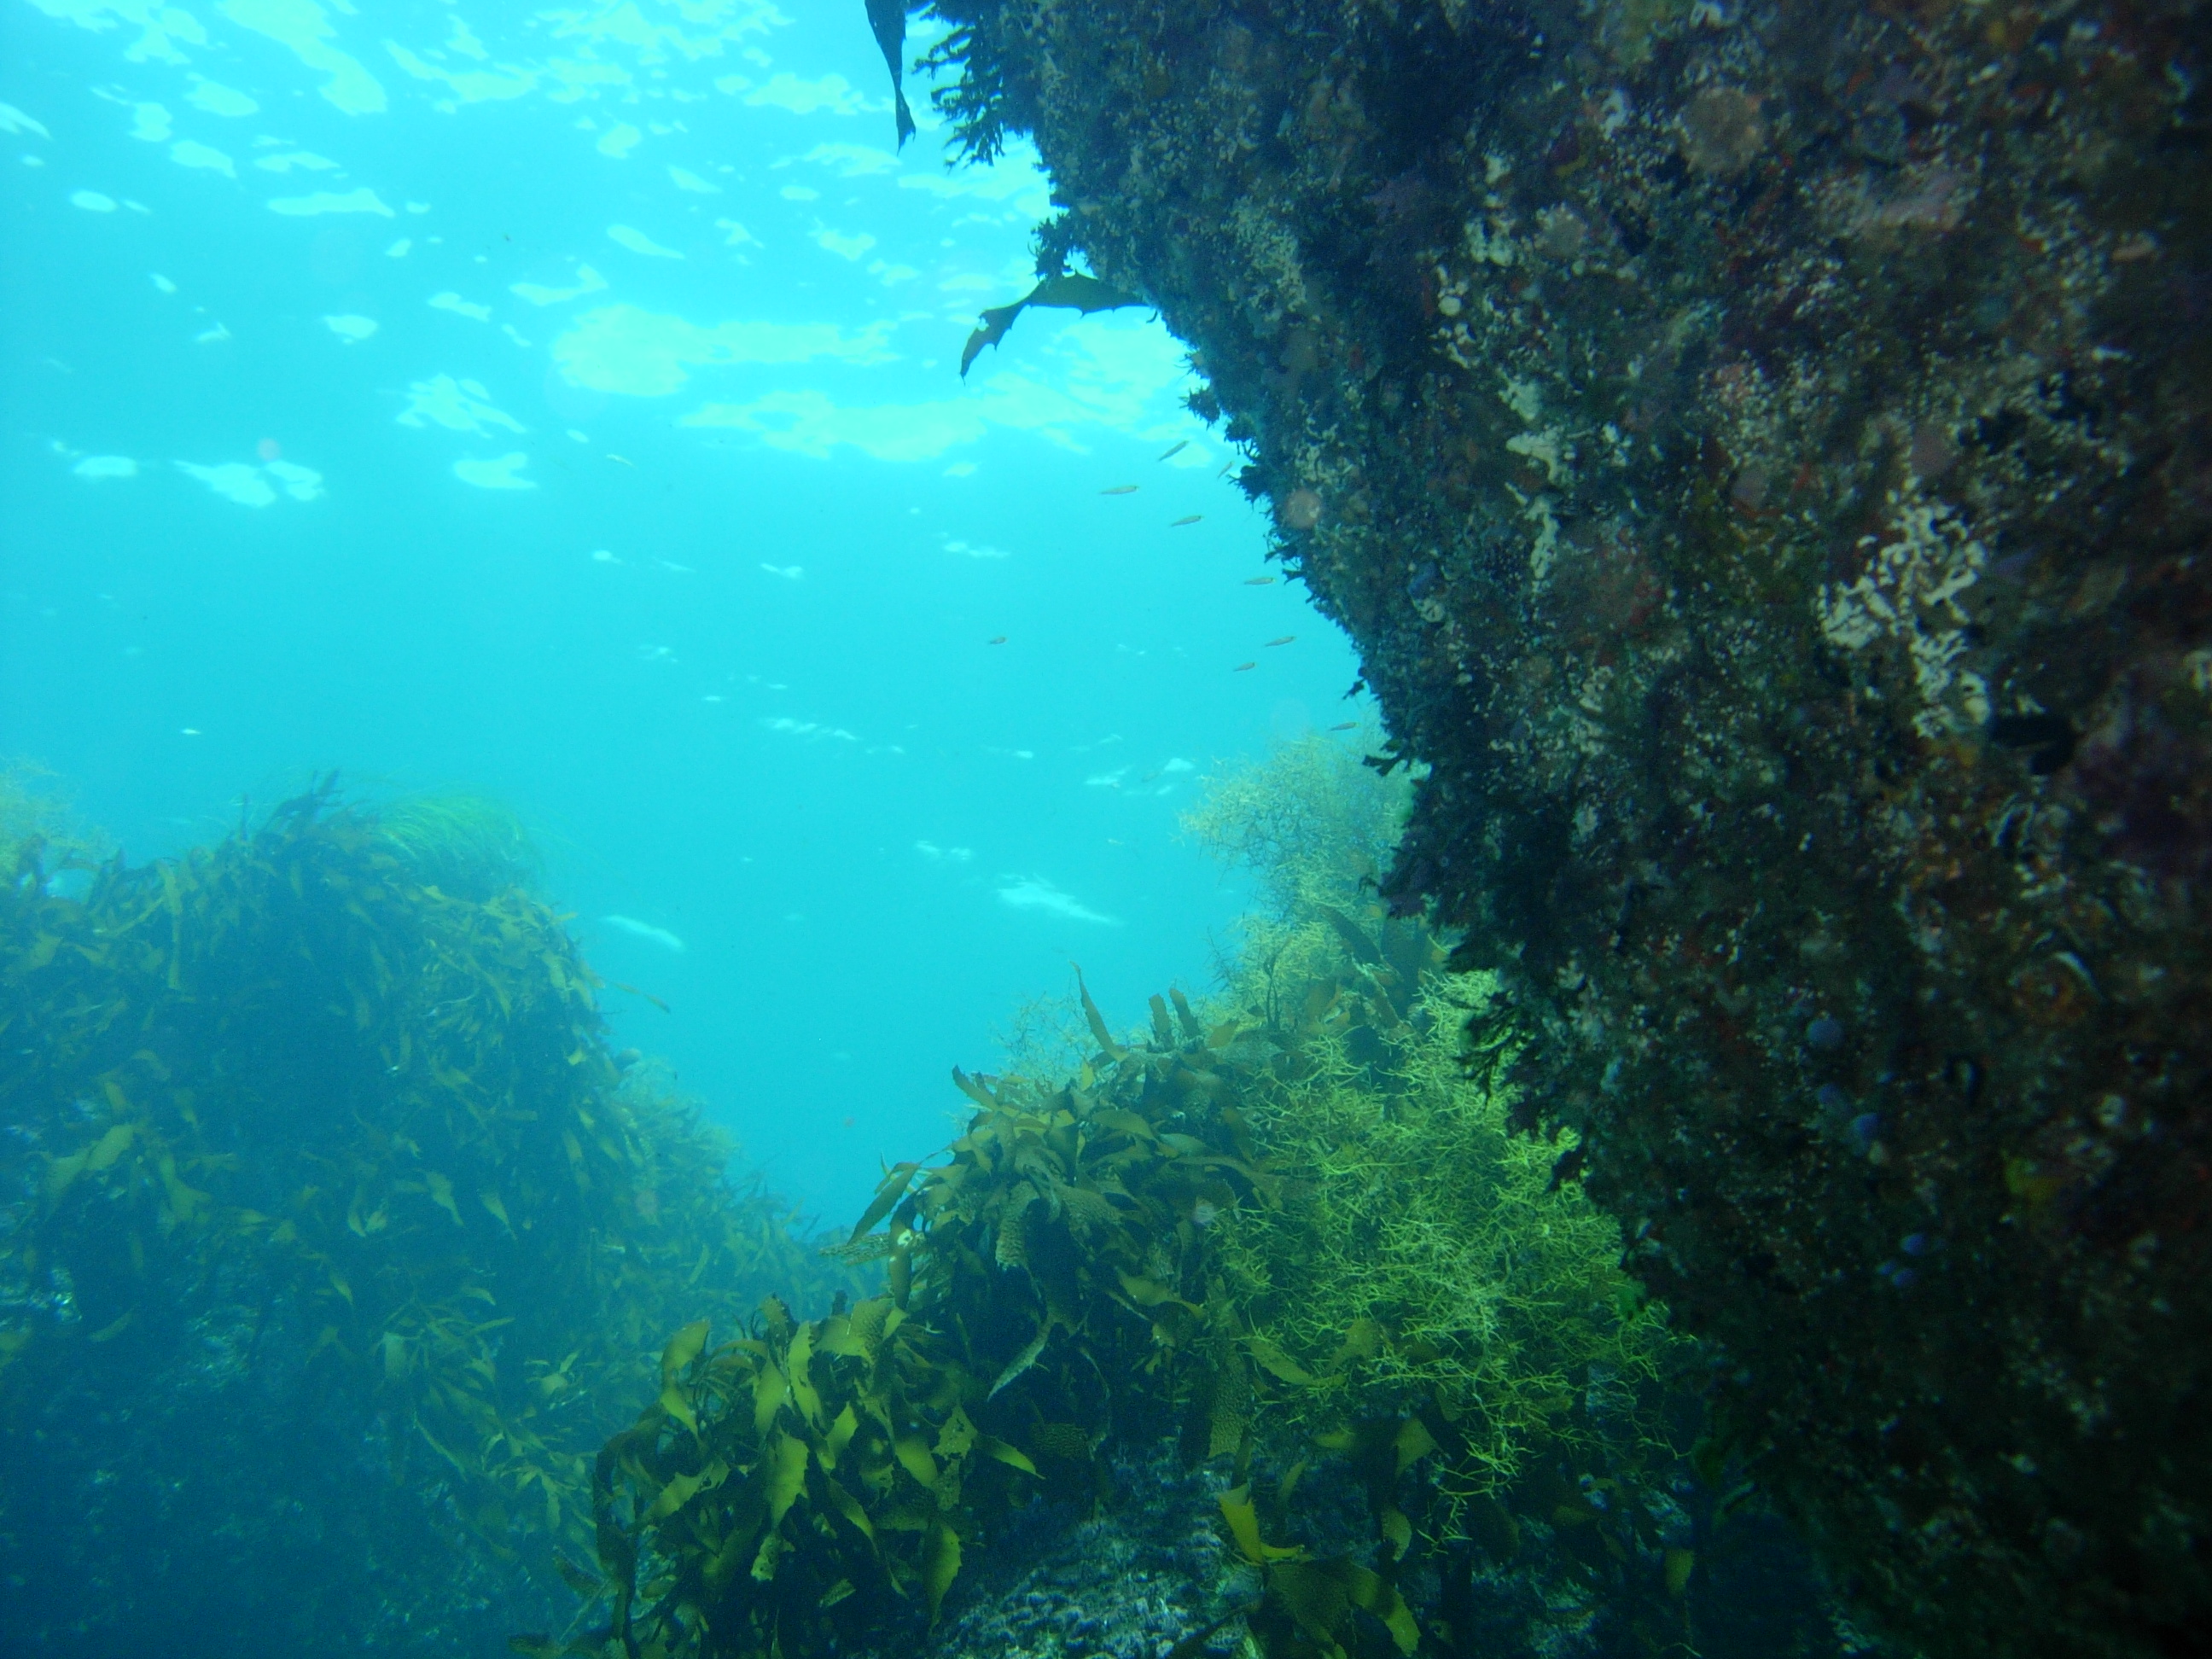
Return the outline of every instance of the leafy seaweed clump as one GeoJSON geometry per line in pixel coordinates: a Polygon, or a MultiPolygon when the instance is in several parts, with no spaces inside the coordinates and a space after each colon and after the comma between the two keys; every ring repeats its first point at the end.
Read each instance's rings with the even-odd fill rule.
{"type": "Polygon", "coordinates": [[[1015,94],[1008,76],[1010,59],[997,40],[1001,10],[997,0],[930,0],[926,14],[946,24],[948,32],[917,62],[916,68],[942,78],[932,94],[933,106],[951,126],[955,161],[987,166],[998,160],[1009,137],[1026,129],[1026,122],[1009,105],[1015,94]]]}
{"type": "Polygon", "coordinates": [[[20,759],[0,762],[0,870],[15,871],[25,854],[35,851],[44,869],[52,874],[89,870],[107,856],[111,848],[101,832],[82,823],[69,802],[59,779],[37,763],[20,759]]]}
{"type": "MultiPolygon", "coordinates": [[[[1259,878],[1263,901],[1224,966],[1225,1004],[1286,1045],[1273,1061],[1278,1086],[1252,1091],[1245,1114],[1286,1194],[1279,1204],[1231,1210],[1216,1221],[1217,1250],[1251,1352],[1278,1386],[1268,1415],[1276,1455],[1286,1462],[1304,1445],[1340,1454],[1364,1487],[1386,1551],[1422,1553],[1449,1577],[1510,1568],[1551,1607],[1625,1626],[1647,1650],[1689,1637],[1696,1522],[1676,1495],[1698,1429],[1696,1353],[1621,1269],[1619,1226],[1584,1201],[1573,1179],[1578,1150],[1514,1133],[1500,1068],[1512,1057],[1492,974],[1450,972],[1449,942],[1419,921],[1391,916],[1374,879],[1401,828],[1412,786],[1365,763],[1362,748],[1313,735],[1213,778],[1182,826],[1191,838],[1259,878]]],[[[1717,1490],[1692,1501],[1711,1518],[1717,1490]]]]}
{"type": "Polygon", "coordinates": [[[136,868],[112,858],[74,898],[58,890],[39,839],[21,840],[0,894],[0,1545],[21,1569],[1,1595],[11,1628],[119,1640],[149,1626],[324,1642],[335,1622],[435,1646],[490,1601],[510,1620],[559,1543],[590,1547],[592,1455],[627,1411],[668,1328],[703,1310],[729,1317],[774,1285],[826,1298],[839,1275],[791,1239],[788,1217],[763,1190],[732,1183],[730,1146],[647,1066],[623,1070],[609,1054],[590,973],[552,908],[517,879],[529,861],[511,818],[449,802],[384,815],[338,804],[325,787],[216,846],[136,868]]]}
{"type": "Polygon", "coordinates": [[[1250,927],[1218,1000],[1154,996],[1143,1029],[1118,1035],[1078,981],[1089,1055],[1064,1076],[952,1074],[976,1109],[944,1164],[895,1165],[839,1255],[889,1262],[888,1294],[805,1325],[773,1304],[718,1346],[702,1320],[670,1342],[659,1395],[599,1460],[599,1547],[610,1623],[531,1650],[740,1656],[916,1638],[935,1618],[964,1562],[1002,1536],[1038,1489],[1106,1495],[1111,1461],[1172,1439],[1189,1462],[1219,1464],[1222,1542],[1253,1585],[1236,1616],[1268,1655],[1324,1656],[1474,1642],[1476,1576],[1514,1577],[1531,1625],[1612,1620],[1638,1652],[1689,1639],[1698,1527],[1714,1522],[1722,1468],[1686,1505],[1698,1412],[1681,1386],[1691,1354],[1620,1269],[1618,1232],[1583,1201],[1558,1147],[1513,1138],[1485,1065],[1464,1068],[1457,1033],[1485,982],[1448,972],[1446,944],[1415,922],[1390,920],[1359,884],[1398,819],[1399,787],[1317,744],[1296,746],[1264,770],[1218,781],[1193,832],[1261,865],[1274,904],[1250,927]],[[1301,1493],[1364,1493],[1368,1535],[1349,1539],[1301,1493]]]}
{"type": "Polygon", "coordinates": [[[542,873],[539,856],[532,836],[512,810],[487,798],[459,791],[408,795],[378,806],[374,816],[380,839],[416,882],[453,897],[483,902],[512,889],[536,890],[542,873]]]}

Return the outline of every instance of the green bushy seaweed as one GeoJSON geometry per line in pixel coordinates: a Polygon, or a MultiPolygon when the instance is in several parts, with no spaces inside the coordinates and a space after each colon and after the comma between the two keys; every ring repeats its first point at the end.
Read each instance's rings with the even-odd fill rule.
{"type": "Polygon", "coordinates": [[[379,1427],[396,1475],[441,1498],[436,1510],[497,1554],[549,1565],[549,1544],[590,1548],[592,1454],[627,1412],[667,1328],[702,1313],[729,1320],[774,1285],[810,1296],[859,1283],[793,1241],[790,1216],[761,1188],[732,1182],[731,1145],[647,1066],[623,1073],[609,1054],[590,973],[554,912],[525,887],[528,845],[509,817],[468,802],[415,802],[385,815],[338,804],[325,786],[217,845],[135,869],[111,858],[74,898],[49,881],[56,837],[14,828],[14,872],[0,891],[0,1437],[14,1466],[56,1401],[95,1413],[186,1379],[206,1334],[235,1310],[249,1328],[235,1346],[257,1364],[297,1364],[314,1405],[379,1427]]]}
{"type": "Polygon", "coordinates": [[[70,805],[59,779],[47,769],[27,759],[0,760],[0,871],[15,871],[23,854],[34,848],[44,867],[50,872],[94,867],[109,855],[111,849],[105,836],[84,823],[70,805]]]}
{"type": "Polygon", "coordinates": [[[585,1635],[518,1639],[526,1650],[713,1656],[797,1653],[933,1619],[968,1551],[987,1547],[1042,1475],[1061,1492],[1103,1483],[1105,1455],[1176,1433],[1189,1460],[1227,1462],[1235,1482],[1220,1499],[1225,1544],[1255,1571],[1262,1590],[1242,1617],[1270,1656],[1342,1656],[1373,1629],[1401,1651],[1468,1634],[1424,1634],[1399,1589],[1412,1559],[1510,1561],[1528,1544],[1555,1613],[1607,1598],[1652,1653],[1687,1635],[1682,1598],[1694,1560],[1656,1492],[1680,1464],[1662,1389],[1686,1353],[1618,1268],[1618,1233],[1557,1176],[1559,1150],[1508,1135],[1504,1103],[1465,1064],[1457,1034],[1483,984],[1445,971],[1445,945],[1418,923],[1389,918],[1361,887],[1402,810],[1398,787],[1316,741],[1216,782],[1191,832],[1264,875],[1270,909],[1252,921],[1220,1000],[1152,997],[1148,1026],[1119,1037],[1078,981],[1092,1054],[1062,1080],[953,1074],[976,1109],[943,1164],[894,1166],[840,1255],[889,1261],[889,1293],[805,1325],[775,1302],[720,1346],[700,1320],[669,1343],[658,1398],[600,1453],[595,1497],[608,1625],[585,1635]],[[1299,1542],[1298,1481],[1311,1456],[1340,1457],[1366,1490],[1376,1536],[1364,1560],[1299,1542]]]}
{"type": "Polygon", "coordinates": [[[375,814],[380,839],[400,860],[414,880],[452,896],[483,902],[510,889],[536,890],[542,870],[534,839],[512,810],[495,800],[465,792],[452,791],[406,795],[379,805],[375,814]]]}
{"type": "Polygon", "coordinates": [[[1447,973],[1447,945],[1419,922],[1393,918],[1372,892],[1376,862],[1395,839],[1409,788],[1360,763],[1357,750],[1310,738],[1216,780],[1184,824],[1188,836],[1263,878],[1267,909],[1247,920],[1224,1002],[1275,1027],[1292,1006],[1301,1036],[1295,1083],[1252,1097],[1247,1117],[1298,1200],[1224,1217],[1221,1249],[1247,1316],[1303,1376],[1326,1375],[1319,1359],[1358,1331],[1375,1357],[1354,1389],[1341,1380],[1291,1395],[1290,1419],[1314,1434],[1382,1398],[1430,1401],[1455,1425],[1462,1462],[1439,1486],[1450,1526],[1464,1524],[1468,1503],[1506,1491],[1539,1446],[1587,1457],[1619,1455],[1575,1401],[1595,1388],[1633,1434],[1657,1435],[1649,1395],[1688,1355],[1618,1269],[1618,1227],[1560,1187],[1574,1152],[1510,1133],[1505,1102],[1490,1085],[1496,1048],[1468,1049],[1462,1030],[1494,1000],[1491,975],[1447,973]]]}

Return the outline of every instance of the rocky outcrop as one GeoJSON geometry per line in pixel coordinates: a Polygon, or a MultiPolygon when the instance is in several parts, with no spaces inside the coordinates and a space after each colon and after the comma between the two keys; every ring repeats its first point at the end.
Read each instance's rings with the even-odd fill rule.
{"type": "Polygon", "coordinates": [[[2212,1447],[2203,1397],[2211,1328],[2212,603],[2205,535],[2212,507],[2212,224],[2201,5],[1953,3],[1271,0],[944,0],[964,81],[946,104],[973,149],[1033,132],[1066,211],[1040,234],[1046,275],[1077,251],[1098,276],[1156,305],[1211,382],[1196,404],[1249,447],[1248,488],[1273,502],[1281,557],[1358,642],[1401,758],[1429,769],[1389,891],[1466,929],[1465,957],[1505,970],[1528,1042],[1519,1077],[1530,1123],[1581,1132],[1580,1175],[1628,1230],[1635,1269],[1716,1352],[1716,1399],[1759,1476],[1891,1627],[1941,1653],[2180,1654],[2211,1616],[2212,1447]]]}

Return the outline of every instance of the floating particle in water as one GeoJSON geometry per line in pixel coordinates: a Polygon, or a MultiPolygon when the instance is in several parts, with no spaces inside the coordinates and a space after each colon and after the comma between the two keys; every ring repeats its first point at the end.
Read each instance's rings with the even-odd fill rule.
{"type": "Polygon", "coordinates": [[[1840,1113],[1850,1106],[1850,1097],[1840,1086],[1833,1083],[1827,1083],[1821,1085],[1815,1092],[1815,1101],[1826,1112],[1840,1113]]]}
{"type": "Polygon", "coordinates": [[[1853,1117],[1849,1127],[1850,1134],[1861,1152],[1869,1151],[1876,1140],[1881,1128],[1881,1120],[1878,1114],[1869,1112],[1853,1117]]]}
{"type": "Polygon", "coordinates": [[[1806,1041],[1812,1048],[1824,1052],[1833,1052],[1843,1045],[1846,1033],[1842,1023],[1832,1017],[1825,1015],[1813,1020],[1807,1028],[1806,1041]]]}
{"type": "Polygon", "coordinates": [[[1283,528],[1293,531],[1310,531],[1318,524],[1322,512],[1322,499],[1313,489],[1301,488],[1291,491],[1284,499],[1277,514],[1283,528]]]}
{"type": "Polygon", "coordinates": [[[1903,1254],[1916,1257],[1922,1256],[1929,1253],[1932,1248],[1932,1242],[1925,1232],[1917,1231],[1907,1235],[1900,1240],[1899,1248],[1903,1254]]]}
{"type": "Polygon", "coordinates": [[[257,446],[257,453],[260,459],[265,463],[279,459],[283,453],[281,444],[274,438],[263,438],[257,446]]]}

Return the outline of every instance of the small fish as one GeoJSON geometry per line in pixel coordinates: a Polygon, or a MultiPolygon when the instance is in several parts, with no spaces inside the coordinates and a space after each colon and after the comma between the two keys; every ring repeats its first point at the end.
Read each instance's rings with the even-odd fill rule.
{"type": "Polygon", "coordinates": [[[1189,440],[1183,440],[1176,443],[1157,458],[1160,461],[1165,461],[1179,453],[1188,447],[1189,440]]]}
{"type": "Polygon", "coordinates": [[[1231,671],[1235,672],[1243,672],[1255,669],[1257,665],[1256,661],[1249,661],[1237,665],[1231,671]]]}
{"type": "Polygon", "coordinates": [[[1000,635],[993,637],[986,641],[987,645],[993,646],[1003,645],[1007,642],[1007,635],[1000,635]]]}
{"type": "Polygon", "coordinates": [[[629,994],[639,996],[665,1013],[672,1012],[669,1005],[660,999],[634,986],[622,981],[608,981],[615,988],[629,994]]]}
{"type": "Polygon", "coordinates": [[[1098,493],[1103,495],[1122,495],[1136,492],[1140,486],[1133,483],[1106,488],[1098,493]]]}
{"type": "Polygon", "coordinates": [[[1169,527],[1182,527],[1201,521],[1203,514],[1192,514],[1173,520],[1169,527]]]}
{"type": "Polygon", "coordinates": [[[635,463],[618,454],[609,453],[605,458],[611,461],[635,469],[635,463]]]}
{"type": "Polygon", "coordinates": [[[1295,641],[1297,636],[1293,635],[1282,636],[1265,642],[1265,647],[1273,647],[1284,646],[1295,641]]]}
{"type": "Polygon", "coordinates": [[[1332,732],[1342,732],[1354,730],[1358,728],[1359,723],[1356,721],[1347,721],[1335,724],[1328,729],[1332,732]]]}
{"type": "Polygon", "coordinates": [[[617,913],[601,918],[605,924],[639,939],[653,943],[674,953],[683,953],[686,948],[684,941],[670,931],[617,913]]]}
{"type": "Polygon", "coordinates": [[[1251,586],[1263,586],[1273,584],[1276,579],[1272,576],[1260,576],[1244,580],[1243,585],[1251,586]]]}

